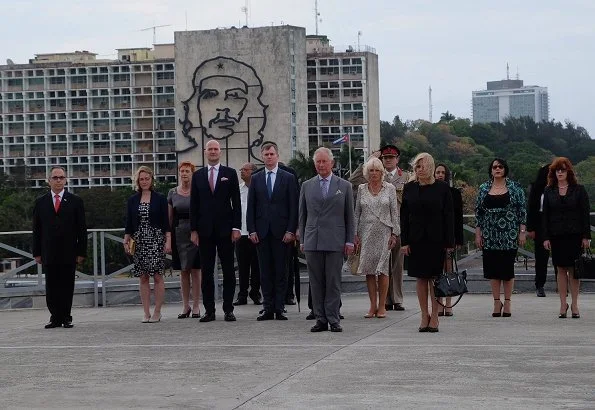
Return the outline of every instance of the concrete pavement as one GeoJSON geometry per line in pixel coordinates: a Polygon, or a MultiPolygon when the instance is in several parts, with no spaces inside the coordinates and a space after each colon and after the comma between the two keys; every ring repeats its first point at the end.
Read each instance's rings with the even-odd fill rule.
{"type": "Polygon", "coordinates": [[[5,408],[202,408],[206,409],[319,408],[501,408],[595,408],[595,294],[581,294],[581,319],[558,319],[558,297],[550,292],[546,298],[536,298],[533,293],[513,295],[512,318],[491,318],[492,302],[490,295],[465,295],[452,318],[441,318],[439,334],[418,333],[420,316],[415,294],[409,293],[405,297],[406,312],[388,312],[387,319],[363,319],[368,305],[367,295],[359,294],[345,295],[343,301],[344,333],[309,333],[312,323],[304,320],[308,310],[289,306],[288,321],[256,322],[259,307],[251,305],[236,308],[237,322],[225,323],[218,303],[217,321],[203,324],[196,319],[177,320],[180,305],[165,305],[161,323],[141,324],[142,310],[139,306],[74,309],[74,329],[42,329],[48,318],[47,310],[31,309],[4,311],[0,313],[0,407],[5,408]]]}

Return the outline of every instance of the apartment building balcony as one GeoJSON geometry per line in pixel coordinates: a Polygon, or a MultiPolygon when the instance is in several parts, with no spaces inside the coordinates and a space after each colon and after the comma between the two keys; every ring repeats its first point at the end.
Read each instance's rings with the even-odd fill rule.
{"type": "Polygon", "coordinates": [[[127,153],[131,153],[131,148],[129,147],[124,148],[122,147],[116,147],[118,148],[114,148],[113,152],[122,154],[122,153],[126,154],[127,153]]]}
{"type": "Polygon", "coordinates": [[[84,83],[71,83],[70,88],[73,89],[83,89],[87,88],[87,84],[86,82],[84,83]]]}
{"type": "Polygon", "coordinates": [[[46,173],[44,172],[32,172],[30,175],[30,179],[45,179],[46,177],[46,173]]]}
{"type": "Polygon", "coordinates": [[[64,90],[66,88],[65,85],[66,84],[49,84],[48,89],[51,90],[64,90]]]}
{"type": "Polygon", "coordinates": [[[22,84],[20,85],[15,85],[7,86],[6,90],[10,92],[13,91],[21,91],[23,90],[23,86],[22,84]]]}
{"type": "Polygon", "coordinates": [[[151,108],[152,106],[152,101],[149,97],[149,99],[143,98],[145,99],[138,98],[135,102],[135,107],[138,108],[151,108]]]}
{"type": "Polygon", "coordinates": [[[131,125],[129,124],[127,125],[120,125],[114,126],[114,131],[130,131],[131,129],[131,125]]]}
{"type": "Polygon", "coordinates": [[[27,89],[30,91],[43,91],[44,89],[44,85],[42,84],[28,84],[28,85],[27,89]]]}
{"type": "Polygon", "coordinates": [[[70,108],[74,111],[86,111],[88,109],[88,105],[84,104],[86,105],[72,105],[72,108],[70,108]]]}
{"type": "Polygon", "coordinates": [[[21,127],[15,128],[9,128],[7,131],[6,135],[12,136],[15,135],[23,135],[24,133],[24,129],[21,125],[21,127]]]}
{"type": "Polygon", "coordinates": [[[28,107],[27,111],[33,113],[39,112],[43,112],[45,111],[45,107],[42,105],[43,106],[39,106],[36,104],[29,104],[28,107]]]}
{"type": "Polygon", "coordinates": [[[174,83],[174,79],[157,79],[156,82],[157,85],[173,85],[174,83]]]}
{"type": "Polygon", "coordinates": [[[364,100],[363,96],[361,95],[351,95],[347,96],[343,96],[342,101],[343,102],[363,102],[364,100]]]}
{"type": "Polygon", "coordinates": [[[62,134],[66,133],[66,128],[64,127],[50,127],[50,133],[58,134],[62,134]]]}
{"type": "Polygon", "coordinates": [[[46,156],[46,154],[45,150],[31,150],[30,153],[29,157],[42,157],[46,156]]]}
{"type": "Polygon", "coordinates": [[[103,126],[95,126],[93,127],[93,131],[98,132],[109,132],[109,126],[105,125],[103,126]]]}
{"type": "Polygon", "coordinates": [[[130,108],[130,103],[126,102],[121,102],[123,103],[117,103],[113,105],[114,110],[115,109],[130,108]]]}
{"type": "Polygon", "coordinates": [[[99,170],[101,171],[94,170],[92,174],[92,176],[100,176],[107,177],[111,176],[111,171],[107,170],[99,170]]]}
{"type": "Polygon", "coordinates": [[[91,82],[91,87],[89,88],[108,88],[109,84],[108,82],[91,82]]]}
{"type": "Polygon", "coordinates": [[[49,155],[50,156],[66,156],[67,154],[67,150],[52,150],[49,155]]]}
{"type": "MultiPolygon", "coordinates": [[[[151,86],[152,84],[152,79],[151,74],[136,74],[134,80],[134,85],[137,86],[151,86]]],[[[172,83],[170,84],[173,84],[173,80],[172,83]]]]}
{"type": "Polygon", "coordinates": [[[7,113],[23,113],[23,107],[22,105],[20,106],[9,106],[7,110],[7,113]]]}
{"type": "Polygon", "coordinates": [[[132,175],[132,169],[128,169],[130,170],[116,170],[115,175],[116,176],[125,176],[127,177],[132,175]]]}
{"type": "Polygon", "coordinates": [[[71,130],[71,132],[76,133],[86,133],[89,131],[89,127],[85,127],[77,126],[78,127],[73,127],[71,130]]]}
{"type": "Polygon", "coordinates": [[[66,105],[62,105],[58,106],[50,106],[50,107],[49,111],[54,112],[59,112],[66,111],[66,105]]]}
{"type": "Polygon", "coordinates": [[[169,147],[158,147],[157,152],[162,153],[166,153],[175,152],[175,147],[171,147],[167,146],[169,147]]]}
{"type": "Polygon", "coordinates": [[[79,178],[84,178],[89,177],[89,172],[87,171],[73,171],[71,175],[72,177],[79,178]]]}
{"type": "Polygon", "coordinates": [[[128,81],[114,81],[113,84],[114,87],[128,87],[130,86],[130,82],[128,81]]]}
{"type": "Polygon", "coordinates": [[[13,151],[11,150],[8,155],[8,156],[12,158],[19,157],[24,157],[24,151],[13,151]]]}
{"type": "Polygon", "coordinates": [[[361,125],[365,124],[363,119],[345,119],[343,123],[344,126],[355,125],[361,125]]]}
{"type": "Polygon", "coordinates": [[[155,103],[155,107],[159,108],[163,108],[174,107],[174,105],[175,105],[173,100],[168,100],[164,101],[158,101],[155,103]]]}
{"type": "Polygon", "coordinates": [[[110,149],[108,148],[94,148],[93,151],[94,154],[108,154],[110,153],[110,149]]]}
{"type": "Polygon", "coordinates": [[[347,73],[349,74],[343,73],[341,77],[342,80],[361,80],[362,78],[362,74],[360,73],[347,73]]]}
{"type": "Polygon", "coordinates": [[[79,149],[72,149],[72,154],[75,155],[89,155],[89,149],[77,148],[79,149]]]}

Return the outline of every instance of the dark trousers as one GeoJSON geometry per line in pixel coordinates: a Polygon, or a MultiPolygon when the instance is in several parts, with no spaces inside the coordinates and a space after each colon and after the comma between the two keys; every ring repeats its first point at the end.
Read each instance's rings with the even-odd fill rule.
{"type": "Polygon", "coordinates": [[[546,282],[547,270],[547,266],[550,254],[550,252],[543,247],[543,242],[544,240],[540,232],[537,231],[534,243],[535,243],[535,285],[537,289],[544,286],[546,282]]]}
{"type": "Polygon", "coordinates": [[[260,265],[261,279],[261,285],[263,296],[263,307],[266,312],[283,312],[285,303],[287,282],[287,259],[289,251],[289,245],[282,242],[281,238],[276,238],[269,234],[257,244],[258,257],[260,265]]]}
{"type": "Polygon", "coordinates": [[[214,286],[215,288],[214,271],[216,260],[216,254],[218,253],[223,273],[223,312],[233,312],[234,308],[233,303],[236,282],[234,268],[234,256],[233,245],[230,234],[225,236],[220,236],[214,235],[210,237],[199,236],[199,249],[201,261],[202,275],[202,285],[203,303],[206,314],[215,313],[214,286]]]}
{"type": "Polygon", "coordinates": [[[61,324],[68,321],[72,321],[71,312],[75,281],[75,264],[51,264],[49,265],[44,265],[45,277],[46,303],[51,315],[50,321],[61,324]]]}
{"type": "Polygon", "coordinates": [[[242,236],[236,243],[236,255],[238,263],[239,290],[238,295],[238,299],[241,298],[245,299],[249,296],[255,299],[260,299],[260,271],[257,251],[256,246],[251,241],[248,236],[242,236]],[[250,292],[247,291],[250,286],[250,292]]]}

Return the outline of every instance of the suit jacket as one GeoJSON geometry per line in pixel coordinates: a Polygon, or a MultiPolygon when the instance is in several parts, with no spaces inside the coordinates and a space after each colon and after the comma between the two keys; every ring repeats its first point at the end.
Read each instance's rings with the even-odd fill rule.
{"type": "Polygon", "coordinates": [[[299,228],[300,238],[305,251],[332,251],[343,252],[346,243],[353,243],[355,231],[354,224],[354,211],[352,186],[349,182],[334,175],[331,176],[327,197],[323,199],[318,175],[303,183],[300,194],[299,217],[299,228]]]}
{"type": "Polygon", "coordinates": [[[544,192],[543,211],[543,228],[544,240],[548,240],[553,236],[578,234],[584,239],[591,239],[590,217],[589,214],[590,208],[588,195],[584,187],[579,184],[573,184],[568,187],[566,195],[562,198],[559,194],[557,185],[546,187],[544,192]]]}
{"type": "Polygon", "coordinates": [[[248,194],[247,213],[246,217],[248,232],[251,233],[256,232],[260,239],[264,239],[270,232],[275,238],[281,239],[286,232],[296,233],[298,213],[298,193],[295,178],[291,173],[282,170],[279,166],[274,185],[272,197],[269,199],[266,181],[268,171],[259,172],[253,175],[251,181],[248,194]]]}
{"type": "Polygon", "coordinates": [[[41,256],[43,265],[56,264],[76,264],[76,258],[80,256],[85,257],[87,253],[87,232],[83,199],[65,190],[58,212],[55,213],[51,191],[36,199],[33,214],[33,257],[41,256]]]}
{"type": "Polygon", "coordinates": [[[232,168],[220,165],[215,189],[212,193],[208,181],[208,165],[195,172],[192,176],[190,214],[191,230],[198,232],[199,236],[210,236],[214,235],[223,236],[230,235],[233,229],[241,230],[241,203],[238,178],[236,171],[232,168]]]}
{"type": "Polygon", "coordinates": [[[435,181],[432,185],[422,186],[415,180],[405,185],[400,216],[401,224],[401,246],[427,241],[443,244],[446,247],[454,247],[455,242],[454,233],[454,225],[453,204],[451,191],[448,185],[441,181],[435,181]]]}
{"type": "MultiPolygon", "coordinates": [[[[168,206],[166,196],[152,190],[151,195],[149,211],[149,222],[151,226],[158,228],[164,233],[171,230],[169,223],[168,212],[168,206]]],[[[140,217],[138,211],[141,199],[141,193],[137,192],[128,199],[127,206],[127,213],[125,229],[125,233],[132,235],[137,231],[140,223],[140,217]]]]}

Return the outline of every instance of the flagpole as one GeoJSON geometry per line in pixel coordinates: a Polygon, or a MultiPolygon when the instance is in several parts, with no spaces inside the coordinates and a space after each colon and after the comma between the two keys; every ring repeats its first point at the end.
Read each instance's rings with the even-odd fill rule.
{"type": "Polygon", "coordinates": [[[349,172],[350,172],[349,176],[351,177],[352,173],[352,168],[351,151],[351,139],[349,134],[347,134],[348,138],[348,142],[349,156],[349,172]]]}

